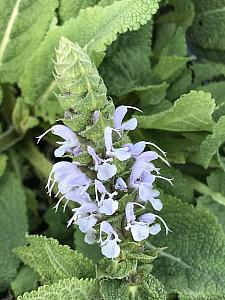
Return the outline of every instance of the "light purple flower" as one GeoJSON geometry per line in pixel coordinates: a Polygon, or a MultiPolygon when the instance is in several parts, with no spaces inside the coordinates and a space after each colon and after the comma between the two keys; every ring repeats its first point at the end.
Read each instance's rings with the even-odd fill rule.
{"type": "Polygon", "coordinates": [[[115,189],[118,190],[126,192],[128,189],[127,190],[127,185],[125,181],[120,177],[116,179],[115,185],[115,189]]]}
{"type": "Polygon", "coordinates": [[[113,227],[112,228],[111,224],[106,221],[102,221],[100,225],[100,236],[99,240],[102,254],[108,258],[115,258],[119,256],[120,252],[120,248],[118,244],[121,240],[119,238],[117,233],[113,227]],[[104,240],[103,238],[103,234],[104,232],[107,236],[104,240]]]}
{"type": "Polygon", "coordinates": [[[137,119],[135,118],[130,119],[130,120],[123,123],[122,123],[125,116],[129,107],[130,108],[140,111],[140,110],[134,107],[129,106],[125,106],[123,105],[118,107],[117,107],[114,114],[114,128],[118,130],[132,130],[136,129],[137,125],[137,119]]]}
{"type": "Polygon", "coordinates": [[[96,204],[92,203],[84,203],[78,208],[73,208],[75,209],[71,210],[75,212],[71,219],[69,220],[68,225],[69,226],[73,223],[78,225],[81,232],[86,233],[87,233],[96,225],[97,221],[97,216],[98,208],[96,204]]]}
{"type": "Polygon", "coordinates": [[[87,149],[88,152],[92,157],[95,164],[95,169],[97,172],[97,178],[100,180],[105,181],[113,177],[117,173],[117,169],[115,165],[110,163],[112,159],[101,159],[96,153],[94,149],[90,146],[88,146],[87,149]]]}
{"type": "Polygon", "coordinates": [[[117,195],[117,192],[109,193],[104,186],[99,180],[95,180],[96,199],[99,209],[99,212],[106,215],[113,215],[117,210],[119,205],[118,201],[113,199],[114,196],[117,195]],[[102,194],[101,195],[99,201],[98,193],[102,194]]]}
{"type": "Polygon", "coordinates": [[[84,240],[87,244],[91,245],[89,244],[94,244],[96,241],[96,230],[92,228],[92,229],[85,234],[84,240]]]}
{"type": "Polygon", "coordinates": [[[38,139],[37,143],[39,143],[42,138],[49,132],[53,132],[51,133],[60,137],[65,140],[62,142],[57,141],[57,144],[61,145],[60,147],[55,150],[54,155],[57,157],[61,157],[66,153],[73,154],[74,156],[78,155],[81,151],[80,144],[77,138],[75,133],[69,128],[63,125],[54,125],[49,129],[41,135],[37,137],[38,139]]]}
{"type": "Polygon", "coordinates": [[[128,202],[126,206],[126,211],[125,209],[127,224],[128,225],[124,228],[127,230],[131,230],[131,233],[134,240],[138,242],[146,239],[151,235],[155,235],[160,232],[161,228],[160,224],[156,223],[155,222],[157,217],[164,225],[166,230],[166,234],[170,231],[165,222],[162,218],[154,214],[150,213],[146,213],[140,216],[136,222],[136,217],[134,211],[134,205],[136,205],[140,206],[143,208],[145,207],[143,206],[138,203],[132,202],[128,202]]]}

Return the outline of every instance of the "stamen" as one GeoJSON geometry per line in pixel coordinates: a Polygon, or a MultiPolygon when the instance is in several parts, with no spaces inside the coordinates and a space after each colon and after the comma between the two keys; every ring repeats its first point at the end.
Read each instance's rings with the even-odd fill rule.
{"type": "Polygon", "coordinates": [[[52,127],[46,131],[41,135],[35,138],[37,138],[38,139],[37,144],[38,144],[43,137],[49,132],[52,130],[52,127]]]}

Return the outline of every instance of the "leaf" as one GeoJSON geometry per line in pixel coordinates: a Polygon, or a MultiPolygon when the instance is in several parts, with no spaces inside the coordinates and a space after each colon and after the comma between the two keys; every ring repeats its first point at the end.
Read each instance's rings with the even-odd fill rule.
{"type": "Polygon", "coordinates": [[[91,300],[102,299],[99,290],[99,283],[95,280],[86,280],[73,278],[71,279],[66,279],[59,281],[59,282],[49,286],[47,285],[40,287],[37,291],[33,291],[30,293],[26,293],[22,296],[18,297],[18,300],[33,300],[35,299],[40,300],[44,300],[49,299],[49,294],[52,300],[60,300],[64,299],[77,300],[87,300],[87,299],[91,300]]]}
{"type": "Polygon", "coordinates": [[[26,133],[27,130],[34,127],[38,125],[39,122],[38,119],[32,116],[31,115],[28,107],[27,104],[25,104],[23,99],[22,98],[18,98],[16,103],[12,114],[13,124],[14,124],[17,131],[22,134],[26,133]]]}
{"type": "Polygon", "coordinates": [[[225,102],[224,90],[225,88],[225,82],[221,81],[222,82],[212,82],[203,86],[201,86],[194,88],[198,91],[201,90],[205,92],[209,92],[215,100],[217,105],[221,105],[220,104],[225,102]]]}
{"type": "Polygon", "coordinates": [[[2,82],[16,82],[24,70],[24,67],[27,62],[36,51],[39,45],[43,40],[52,20],[55,15],[55,10],[58,4],[57,0],[51,0],[44,3],[40,0],[31,0],[27,1],[23,0],[11,0],[6,2],[1,0],[0,7],[1,22],[0,33],[0,69],[1,75],[0,77],[2,82]]]}
{"type": "Polygon", "coordinates": [[[174,106],[166,111],[150,116],[137,116],[139,123],[139,128],[152,128],[165,130],[176,131],[211,131],[213,126],[212,115],[215,105],[215,101],[211,97],[209,93],[191,91],[189,94],[182,95],[176,102],[175,100],[174,106]]]}
{"type": "Polygon", "coordinates": [[[48,97],[52,92],[55,87],[55,85],[52,74],[52,70],[53,66],[51,60],[54,56],[55,47],[57,46],[60,37],[64,36],[75,42],[79,43],[81,47],[86,47],[89,53],[101,53],[106,50],[106,47],[116,40],[118,33],[124,33],[129,30],[137,30],[142,25],[146,24],[147,22],[158,9],[158,1],[144,0],[139,1],[131,0],[125,0],[123,1],[115,1],[112,5],[104,7],[90,7],[82,11],[77,18],[66,22],[64,25],[53,30],[47,34],[46,38],[37,51],[31,61],[27,64],[23,75],[19,83],[24,95],[26,103],[38,105],[47,101],[48,97]]]}
{"type": "Polygon", "coordinates": [[[17,276],[11,284],[11,285],[13,292],[13,293],[16,297],[20,295],[35,289],[38,287],[38,274],[31,269],[31,268],[27,266],[23,266],[20,270],[17,276]]]}
{"type": "Polygon", "coordinates": [[[54,283],[64,278],[70,278],[74,277],[81,278],[90,278],[94,277],[95,273],[95,269],[93,263],[81,254],[71,249],[65,245],[63,246],[58,243],[58,241],[51,238],[46,238],[45,236],[31,235],[27,237],[29,245],[25,247],[20,247],[15,250],[15,252],[20,259],[26,264],[35,270],[40,276],[43,283],[54,283]]]}
{"type": "Polygon", "coordinates": [[[214,125],[212,134],[208,135],[207,136],[203,141],[201,144],[196,156],[197,161],[205,168],[207,168],[213,156],[217,153],[218,153],[219,148],[225,141],[225,116],[224,116],[220,118],[218,122],[214,125]]]}
{"type": "Polygon", "coordinates": [[[117,40],[111,45],[107,51],[107,54],[102,63],[99,70],[100,74],[103,78],[108,90],[108,94],[113,95],[120,96],[128,93],[137,87],[146,85],[146,84],[150,83],[151,74],[150,55],[150,50],[152,25],[149,21],[146,25],[142,26],[138,31],[128,32],[119,36],[117,40]]]}
{"type": "Polygon", "coordinates": [[[191,26],[190,35],[191,41],[196,45],[202,48],[207,49],[225,51],[225,36],[224,32],[225,27],[224,23],[225,11],[225,0],[220,1],[200,0],[194,0],[196,16],[192,28],[191,26]]]}
{"type": "Polygon", "coordinates": [[[75,0],[77,1],[71,0],[60,0],[59,11],[59,18],[61,22],[62,23],[63,23],[71,18],[76,18],[79,14],[82,8],[83,9],[96,5],[99,1],[100,0],[85,0],[87,1],[79,0],[75,0]]]}
{"type": "Polygon", "coordinates": [[[204,211],[183,203],[176,199],[169,196],[164,195],[162,199],[164,204],[164,208],[162,212],[162,216],[172,231],[167,237],[163,231],[156,237],[149,239],[146,245],[154,249],[152,245],[159,247],[167,246],[167,249],[161,252],[158,259],[154,261],[153,275],[163,283],[168,293],[178,293],[181,300],[192,299],[200,299],[204,300],[215,299],[223,299],[225,291],[224,283],[225,267],[225,236],[220,226],[212,215],[204,211]]]}
{"type": "Polygon", "coordinates": [[[186,66],[186,64],[190,59],[190,58],[175,56],[160,56],[158,64],[154,67],[152,76],[156,78],[154,79],[161,82],[166,81],[170,83],[172,82],[181,75],[183,71],[186,66]]]}
{"type": "Polygon", "coordinates": [[[8,287],[11,280],[15,277],[19,263],[18,259],[15,256],[12,251],[16,247],[21,246],[25,244],[25,235],[27,228],[26,205],[25,207],[26,200],[24,191],[20,183],[15,174],[7,171],[4,175],[0,180],[0,204],[1,208],[0,215],[0,291],[2,291],[8,287]]]}
{"type": "Polygon", "coordinates": [[[74,241],[75,249],[79,252],[90,259],[95,263],[98,263],[101,258],[103,258],[102,254],[101,253],[99,245],[97,244],[90,245],[85,242],[84,240],[85,234],[80,231],[79,229],[75,229],[74,234],[74,241]]]}
{"type": "MultiPolygon", "coordinates": [[[[221,225],[225,233],[225,224],[224,220],[225,210],[225,206],[215,201],[212,197],[208,196],[202,196],[197,199],[197,207],[203,209],[204,209],[212,213],[216,217],[218,221],[221,225]]],[[[217,192],[221,194],[225,197],[225,188],[224,184],[225,178],[225,174],[222,170],[218,170],[213,172],[206,178],[208,186],[212,191],[217,192]]]]}
{"type": "Polygon", "coordinates": [[[132,299],[137,300],[143,300],[147,299],[156,300],[166,300],[166,293],[162,284],[153,276],[149,274],[137,278],[135,283],[129,282],[124,281],[116,279],[106,279],[102,280],[100,284],[101,288],[101,292],[105,300],[117,300],[119,299],[128,300],[132,299]]]}
{"type": "Polygon", "coordinates": [[[6,168],[7,162],[8,157],[4,154],[0,154],[0,177],[3,175],[6,168]]]}

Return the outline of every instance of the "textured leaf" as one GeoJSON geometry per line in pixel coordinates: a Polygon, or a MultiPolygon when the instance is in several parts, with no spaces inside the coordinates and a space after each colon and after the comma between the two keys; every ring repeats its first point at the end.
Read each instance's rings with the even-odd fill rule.
{"type": "Polygon", "coordinates": [[[4,154],[0,154],[0,177],[3,175],[6,168],[7,162],[7,156],[4,154]]]}
{"type": "Polygon", "coordinates": [[[0,213],[0,292],[9,286],[10,281],[14,278],[16,274],[16,270],[19,264],[18,260],[12,252],[15,247],[20,246],[25,244],[25,236],[27,229],[27,224],[26,209],[25,205],[26,201],[25,195],[22,187],[15,174],[14,173],[6,172],[0,180],[0,204],[1,208],[0,213]]]}
{"type": "Polygon", "coordinates": [[[102,280],[100,284],[101,286],[101,292],[105,300],[116,300],[120,299],[127,300],[133,299],[134,300],[145,300],[149,299],[154,300],[166,300],[166,293],[162,284],[153,276],[149,274],[150,275],[139,276],[141,277],[137,278],[135,283],[129,282],[124,281],[116,279],[108,279],[102,280]]]}
{"type": "MultiPolygon", "coordinates": [[[[214,215],[215,215],[218,221],[221,225],[225,233],[225,217],[224,219],[225,211],[225,206],[219,203],[212,199],[212,197],[208,196],[201,196],[203,197],[199,197],[197,203],[197,207],[204,209],[210,212],[214,215]]],[[[207,178],[207,182],[208,186],[212,191],[217,192],[219,193],[225,197],[225,184],[224,186],[225,178],[225,174],[222,170],[218,170],[213,172],[207,178]]]]}
{"type": "Polygon", "coordinates": [[[29,129],[34,127],[38,125],[38,119],[30,115],[30,112],[28,107],[27,104],[25,104],[23,99],[22,98],[18,98],[12,114],[13,124],[14,124],[16,129],[19,133],[23,134],[29,129]]]}
{"type": "Polygon", "coordinates": [[[225,0],[218,1],[202,0],[194,0],[196,15],[190,34],[192,42],[197,45],[205,49],[214,49],[224,51],[225,49],[225,26],[224,22],[225,14],[225,0]]]}
{"type": "Polygon", "coordinates": [[[55,29],[48,33],[45,40],[41,45],[33,58],[26,67],[24,74],[20,81],[20,85],[24,94],[25,100],[28,103],[38,105],[44,103],[55,87],[55,85],[52,74],[53,64],[52,66],[51,60],[54,56],[55,47],[58,45],[59,37],[64,36],[79,43],[81,47],[87,47],[88,53],[101,53],[106,50],[107,45],[110,45],[117,37],[117,33],[124,33],[129,30],[137,30],[142,25],[146,24],[147,22],[158,9],[158,0],[143,0],[139,1],[131,0],[125,0],[123,1],[115,1],[112,5],[104,7],[97,6],[87,8],[86,10],[82,10],[78,17],[67,22],[62,26],[55,29]]]}
{"type": "Polygon", "coordinates": [[[61,22],[63,23],[71,18],[76,18],[79,14],[81,9],[86,9],[84,8],[90,7],[95,5],[100,1],[98,0],[85,0],[87,1],[79,0],[75,0],[77,1],[71,0],[60,0],[59,11],[59,17],[61,22]]]}
{"type": "Polygon", "coordinates": [[[81,278],[90,278],[94,277],[95,269],[93,263],[82,255],[65,245],[63,246],[58,243],[58,241],[51,238],[47,238],[43,236],[32,235],[27,237],[29,245],[25,247],[20,247],[15,250],[15,252],[20,259],[26,264],[32,268],[40,275],[42,282],[47,283],[54,283],[64,278],[70,278],[74,277],[81,278]]]}
{"type": "Polygon", "coordinates": [[[1,0],[0,5],[1,24],[0,27],[0,69],[1,75],[0,77],[2,82],[16,82],[24,69],[26,63],[34,53],[44,38],[45,34],[49,29],[50,24],[55,14],[55,10],[58,4],[58,1],[54,0],[45,1],[37,0],[13,0],[7,1],[1,0]]]}
{"type": "Polygon", "coordinates": [[[167,130],[174,131],[212,131],[213,122],[211,116],[213,112],[215,105],[215,101],[211,97],[209,93],[191,91],[191,92],[180,97],[169,110],[150,116],[137,116],[139,123],[139,128],[151,128],[167,130]]]}
{"type": "Polygon", "coordinates": [[[128,32],[120,36],[108,50],[105,58],[100,68],[100,75],[102,76],[107,88],[109,94],[112,95],[120,96],[125,94],[137,87],[146,85],[146,84],[150,83],[151,73],[151,68],[149,54],[150,56],[150,40],[151,36],[152,26],[150,22],[143,26],[137,31],[132,32],[128,32]]]}
{"type": "Polygon", "coordinates": [[[87,300],[87,299],[91,300],[102,299],[101,295],[99,293],[99,286],[97,281],[93,280],[80,280],[76,278],[66,279],[59,281],[59,282],[49,286],[47,285],[40,287],[37,291],[33,291],[30,293],[26,293],[22,296],[18,297],[18,300],[44,300],[48,299],[55,300],[63,300],[61,299],[70,300],[87,300]]]}
{"type": "Polygon", "coordinates": [[[225,97],[224,93],[225,87],[225,82],[221,81],[222,82],[212,82],[203,86],[198,87],[194,88],[198,91],[201,90],[205,92],[209,92],[211,95],[215,100],[217,105],[221,105],[220,104],[225,102],[225,97]]]}
{"type": "Polygon", "coordinates": [[[186,64],[190,59],[190,58],[175,56],[160,56],[160,58],[158,64],[154,67],[152,76],[154,76],[155,80],[159,80],[161,82],[163,81],[172,82],[178,77],[182,74],[183,71],[186,66],[186,64]]]}
{"type": "Polygon", "coordinates": [[[224,280],[225,270],[225,236],[220,226],[212,215],[204,211],[183,203],[169,196],[164,195],[162,198],[164,205],[162,216],[172,231],[167,237],[163,231],[156,237],[149,239],[148,246],[152,247],[152,245],[159,247],[167,245],[167,249],[162,251],[158,258],[154,263],[153,273],[165,286],[166,290],[170,293],[178,293],[181,300],[196,299],[200,300],[223,299],[225,292],[224,280]]]}
{"type": "Polygon", "coordinates": [[[38,286],[38,274],[31,269],[31,268],[27,266],[23,266],[20,270],[17,276],[11,284],[11,288],[12,286],[13,293],[16,297],[32,290],[36,289],[38,286]]]}
{"type": "Polygon", "coordinates": [[[201,144],[198,152],[196,156],[196,158],[199,162],[205,168],[207,168],[213,156],[217,153],[219,155],[218,151],[220,146],[225,142],[225,116],[224,116],[220,118],[218,122],[214,125],[212,134],[208,135],[201,144]]]}

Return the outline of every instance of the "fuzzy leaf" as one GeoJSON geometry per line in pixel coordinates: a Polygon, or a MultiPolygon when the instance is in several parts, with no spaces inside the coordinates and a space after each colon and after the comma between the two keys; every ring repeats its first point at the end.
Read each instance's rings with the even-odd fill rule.
{"type": "Polygon", "coordinates": [[[119,96],[123,95],[131,91],[135,88],[150,83],[151,74],[150,55],[150,42],[152,28],[152,24],[150,22],[143,26],[137,31],[132,32],[128,32],[119,36],[119,37],[111,46],[107,51],[107,54],[100,68],[100,75],[102,76],[105,83],[109,94],[119,96]]]}
{"type": "Polygon", "coordinates": [[[61,36],[65,36],[74,42],[76,41],[82,47],[87,47],[88,53],[101,53],[106,50],[107,45],[110,45],[117,37],[117,33],[124,33],[129,30],[136,30],[142,25],[147,23],[147,22],[158,9],[158,0],[143,0],[139,1],[131,0],[126,0],[122,1],[116,1],[111,5],[104,7],[97,6],[88,8],[82,11],[77,18],[66,22],[64,25],[53,30],[47,34],[46,38],[39,48],[35,55],[26,67],[24,74],[19,83],[24,95],[26,102],[37,106],[46,101],[56,86],[53,79],[52,72],[53,66],[50,59],[54,57],[55,46],[56,47],[61,36]]]}
{"type": "Polygon", "coordinates": [[[36,51],[39,45],[43,40],[53,18],[58,4],[57,0],[51,0],[44,2],[41,0],[12,0],[8,1],[0,0],[0,7],[1,22],[0,29],[0,69],[1,75],[0,77],[2,82],[13,82],[17,81],[24,69],[25,64],[36,51]]]}
{"type": "Polygon", "coordinates": [[[59,281],[59,282],[49,286],[47,285],[40,287],[37,291],[33,291],[30,293],[26,293],[22,296],[18,297],[18,300],[45,300],[50,298],[52,300],[60,300],[64,299],[69,300],[87,300],[87,299],[91,300],[102,299],[101,295],[99,293],[99,286],[97,281],[93,280],[86,280],[74,278],[70,279],[66,279],[59,281]]]}
{"type": "Polygon", "coordinates": [[[124,281],[116,279],[105,279],[100,282],[101,288],[101,292],[105,300],[116,300],[120,299],[127,300],[133,299],[134,300],[143,300],[147,299],[156,300],[166,300],[166,293],[162,284],[153,276],[149,274],[137,278],[135,283],[131,283],[124,281]]]}
{"type": "Polygon", "coordinates": [[[3,175],[6,168],[7,163],[7,159],[8,159],[6,155],[4,154],[0,154],[0,177],[3,175]]]}
{"type": "Polygon", "coordinates": [[[51,238],[47,238],[43,236],[32,235],[27,237],[29,245],[25,247],[20,247],[15,250],[15,252],[20,259],[26,264],[35,270],[40,276],[42,282],[50,284],[50,283],[54,283],[64,278],[70,278],[74,277],[81,278],[90,278],[94,277],[95,269],[93,263],[82,255],[65,245],[63,246],[58,243],[58,241],[51,238]]]}
{"type": "Polygon", "coordinates": [[[0,215],[0,291],[1,291],[8,287],[11,280],[15,277],[19,261],[12,252],[14,248],[25,244],[25,236],[27,229],[26,205],[26,200],[24,191],[19,181],[14,173],[9,172],[5,172],[4,176],[0,180],[0,204],[1,208],[0,215]]]}
{"type": "Polygon", "coordinates": [[[213,156],[217,153],[219,155],[218,151],[220,146],[225,142],[225,116],[224,116],[220,118],[218,122],[214,125],[212,134],[208,135],[201,144],[198,152],[196,156],[197,161],[205,168],[207,168],[213,156]]]}
{"type": "Polygon", "coordinates": [[[224,51],[225,49],[225,27],[224,23],[225,13],[225,0],[218,1],[202,0],[194,0],[196,15],[190,34],[192,42],[197,45],[205,49],[217,50],[224,51]]]}
{"type": "Polygon", "coordinates": [[[31,268],[27,266],[23,266],[20,270],[17,276],[11,284],[11,288],[12,286],[13,293],[16,297],[32,290],[36,289],[38,286],[38,274],[31,269],[31,268]]]}
{"type": "Polygon", "coordinates": [[[152,128],[165,130],[176,131],[211,131],[213,126],[212,115],[215,105],[215,101],[211,97],[209,93],[191,91],[190,93],[182,96],[175,102],[173,107],[172,107],[166,111],[150,116],[137,116],[139,123],[139,128],[152,128]]]}
{"type": "Polygon", "coordinates": [[[221,299],[224,297],[225,289],[224,283],[225,269],[225,236],[222,229],[216,220],[214,216],[204,211],[183,203],[169,196],[164,195],[162,198],[164,205],[162,216],[172,231],[167,237],[163,231],[156,237],[149,239],[148,245],[152,249],[152,245],[159,247],[167,246],[167,249],[161,252],[158,259],[154,263],[153,273],[165,286],[168,293],[178,293],[181,300],[194,299],[198,300],[221,299]]]}

